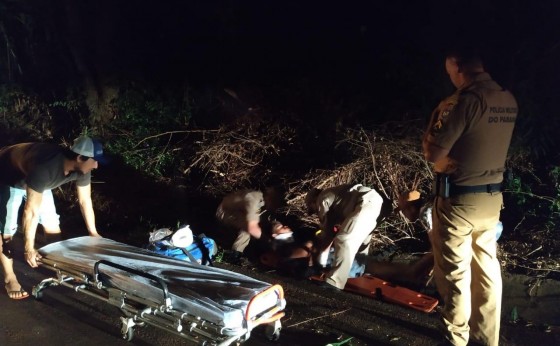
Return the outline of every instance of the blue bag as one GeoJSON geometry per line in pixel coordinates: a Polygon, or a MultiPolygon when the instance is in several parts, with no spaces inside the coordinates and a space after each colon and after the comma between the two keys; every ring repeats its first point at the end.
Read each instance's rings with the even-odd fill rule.
{"type": "Polygon", "coordinates": [[[169,246],[169,243],[164,241],[158,241],[151,243],[148,247],[149,250],[159,254],[191,262],[207,265],[212,265],[212,260],[217,250],[216,242],[212,239],[204,236],[194,237],[194,239],[192,244],[185,248],[169,246]]]}

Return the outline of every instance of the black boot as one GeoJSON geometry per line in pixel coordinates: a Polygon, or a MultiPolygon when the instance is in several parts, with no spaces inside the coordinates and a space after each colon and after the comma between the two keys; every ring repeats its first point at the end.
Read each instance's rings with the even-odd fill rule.
{"type": "Polygon", "coordinates": [[[224,252],[223,260],[228,263],[238,265],[240,265],[241,261],[241,256],[242,258],[243,253],[238,251],[233,250],[229,250],[224,252]]]}

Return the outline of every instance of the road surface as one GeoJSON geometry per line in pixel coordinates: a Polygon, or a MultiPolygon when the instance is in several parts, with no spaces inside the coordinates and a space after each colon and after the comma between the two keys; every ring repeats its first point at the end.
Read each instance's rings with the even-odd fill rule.
{"type": "MultiPolygon", "coordinates": [[[[245,345],[322,345],[352,338],[348,345],[436,345],[439,340],[437,312],[429,314],[345,292],[326,291],[309,282],[282,277],[273,273],[257,272],[248,268],[223,265],[228,269],[240,272],[271,283],[279,283],[285,288],[287,304],[280,341],[275,342],[267,341],[261,328],[256,328],[245,345]]],[[[110,345],[187,345],[186,340],[151,326],[136,328],[134,339],[130,343],[121,339],[120,330],[120,311],[115,307],[65,287],[51,287],[46,289],[40,301],[30,298],[18,301],[10,300],[6,294],[0,294],[0,345],[110,345]]],[[[512,303],[519,304],[519,314],[547,315],[525,309],[515,297],[505,297],[504,302],[504,316],[501,345],[521,345],[536,344],[540,346],[560,344],[560,335],[556,328],[548,328],[542,323],[528,327],[526,323],[514,325],[506,322],[512,303]]],[[[32,269],[24,262],[20,246],[15,255],[15,269],[24,288],[31,292],[32,286],[54,273],[43,269],[32,269]]],[[[548,312],[552,304],[559,305],[559,294],[554,293],[545,297],[532,299],[527,306],[535,305],[548,312]]]]}

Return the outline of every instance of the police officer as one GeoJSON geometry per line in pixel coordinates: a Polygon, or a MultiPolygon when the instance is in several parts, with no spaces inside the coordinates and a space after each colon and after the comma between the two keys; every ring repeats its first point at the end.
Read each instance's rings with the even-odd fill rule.
{"type": "Polygon", "coordinates": [[[262,234],[261,228],[259,224],[261,214],[265,204],[262,191],[253,190],[241,190],[229,194],[224,197],[217,210],[216,217],[225,225],[235,228],[238,233],[237,237],[232,246],[232,250],[241,254],[249,244],[251,238],[260,239],[262,234]]]}
{"type": "Polygon", "coordinates": [[[496,254],[496,237],[494,229],[498,222],[503,200],[500,188],[503,177],[505,161],[517,114],[517,103],[511,93],[501,87],[485,72],[479,55],[474,49],[462,48],[446,55],[445,67],[452,83],[457,89],[455,93],[440,103],[434,112],[422,142],[425,158],[433,163],[437,178],[433,214],[433,229],[431,238],[435,262],[434,275],[439,292],[444,301],[442,313],[446,342],[455,345],[466,345],[469,339],[487,345],[498,345],[499,336],[502,290],[501,269],[496,254]]]}
{"type": "Polygon", "coordinates": [[[279,240],[284,235],[292,233],[290,228],[284,225],[278,220],[275,211],[283,204],[283,194],[280,186],[273,185],[265,187],[263,191],[246,189],[233,192],[225,196],[216,211],[216,216],[220,223],[227,227],[229,231],[235,231],[237,236],[232,245],[231,252],[226,253],[228,262],[237,263],[240,261],[243,254],[248,255],[247,251],[252,255],[258,255],[251,252],[264,252],[270,244],[271,239],[280,236],[279,240]],[[251,249],[247,249],[252,239],[256,239],[251,249]]]}
{"type": "MultiPolygon", "coordinates": [[[[332,243],[334,247],[334,257],[331,268],[325,277],[324,288],[344,289],[357,253],[367,254],[372,233],[377,224],[377,220],[382,211],[383,199],[376,190],[358,184],[345,184],[323,190],[319,189],[312,189],[306,196],[305,202],[310,214],[318,214],[322,232],[316,248],[316,257],[329,249],[332,243]],[[363,250],[359,250],[363,244],[363,250]]],[[[317,259],[315,263],[326,264],[317,259]]]]}

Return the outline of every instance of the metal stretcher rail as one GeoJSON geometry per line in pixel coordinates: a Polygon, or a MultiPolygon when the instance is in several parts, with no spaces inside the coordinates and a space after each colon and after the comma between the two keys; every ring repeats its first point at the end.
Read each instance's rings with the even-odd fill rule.
{"type": "Polygon", "coordinates": [[[285,302],[283,288],[278,285],[272,285],[235,273],[220,269],[189,264],[185,262],[153,254],[146,250],[115,242],[111,240],[82,237],[51,244],[39,250],[43,257],[39,265],[54,272],[56,276],[44,280],[34,287],[32,293],[35,298],[42,299],[44,288],[60,285],[119,308],[123,314],[121,318],[121,333],[124,339],[132,340],[136,326],[150,325],[184,338],[194,345],[227,345],[248,340],[252,330],[259,325],[265,325],[265,335],[273,341],[279,338],[285,302]],[[196,291],[213,287],[217,292],[207,291],[200,295],[196,291]],[[178,292],[185,292],[186,297],[179,296],[178,292]],[[235,297],[235,291],[239,291],[240,297],[235,297]],[[223,317],[216,320],[216,316],[223,317]]]}

